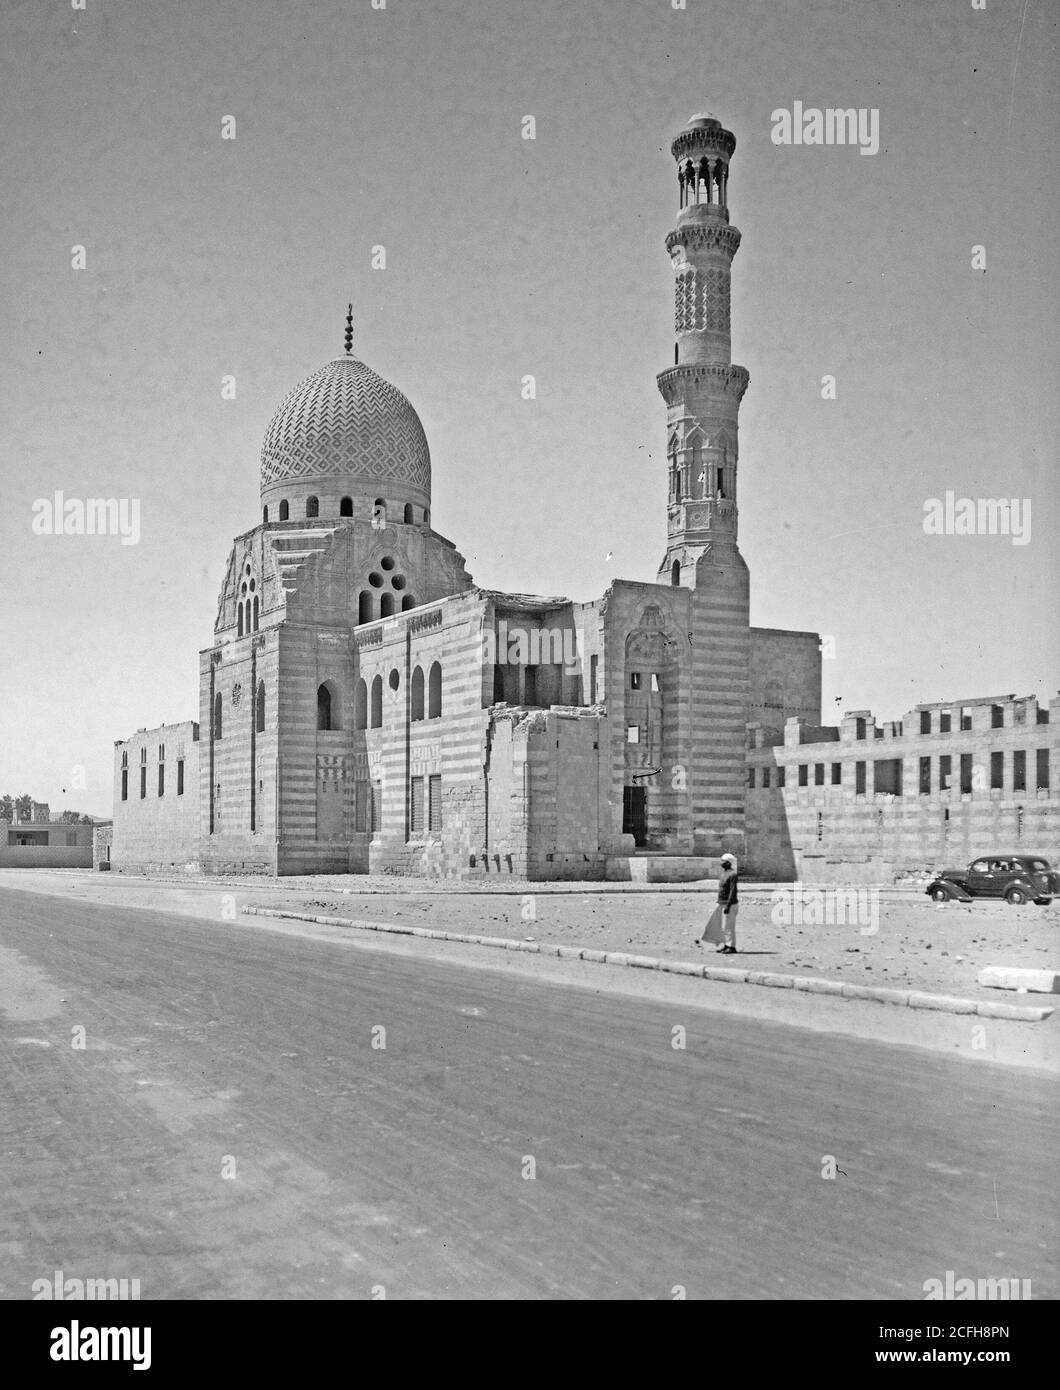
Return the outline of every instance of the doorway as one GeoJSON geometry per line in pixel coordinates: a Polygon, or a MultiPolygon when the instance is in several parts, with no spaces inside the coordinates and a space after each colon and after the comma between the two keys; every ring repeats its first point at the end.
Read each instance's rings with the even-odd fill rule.
{"type": "Polygon", "coordinates": [[[646,788],[642,786],[626,786],[623,790],[623,818],[622,833],[633,835],[636,847],[644,847],[646,843],[646,788]]]}

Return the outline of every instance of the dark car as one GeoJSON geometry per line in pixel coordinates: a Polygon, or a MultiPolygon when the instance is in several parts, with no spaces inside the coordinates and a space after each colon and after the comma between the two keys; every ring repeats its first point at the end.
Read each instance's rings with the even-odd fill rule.
{"type": "Polygon", "coordinates": [[[925,890],[936,903],[949,900],[968,901],[979,897],[1002,899],[1011,904],[1021,904],[1029,901],[1047,905],[1060,891],[1060,874],[1052,870],[1049,862],[1039,855],[1003,854],[977,858],[965,869],[943,869],[925,890]]]}

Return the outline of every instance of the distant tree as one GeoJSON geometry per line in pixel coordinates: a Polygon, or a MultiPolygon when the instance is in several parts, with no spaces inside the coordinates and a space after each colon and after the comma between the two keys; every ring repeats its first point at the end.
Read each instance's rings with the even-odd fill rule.
{"type": "Polygon", "coordinates": [[[76,824],[81,822],[82,816],[74,810],[63,810],[59,817],[59,822],[65,824],[76,824]]]}
{"type": "Polygon", "coordinates": [[[32,814],[33,800],[33,796],[27,793],[17,797],[15,801],[15,809],[20,820],[29,820],[32,814]]]}
{"type": "Polygon", "coordinates": [[[6,793],[0,800],[0,821],[5,821],[9,822],[13,821],[15,804],[13,797],[6,793]]]}
{"type": "Polygon", "coordinates": [[[90,824],[94,825],[95,821],[94,817],[86,813],[81,815],[80,822],[84,824],[90,824]]]}

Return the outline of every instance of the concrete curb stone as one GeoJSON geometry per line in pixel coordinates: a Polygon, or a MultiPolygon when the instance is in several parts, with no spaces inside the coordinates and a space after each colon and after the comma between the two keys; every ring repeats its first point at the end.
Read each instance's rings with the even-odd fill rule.
{"type": "Polygon", "coordinates": [[[758,971],[748,972],[747,983],[778,988],[793,988],[795,977],[774,972],[758,971]]]}
{"type": "Polygon", "coordinates": [[[816,977],[803,977],[795,976],[794,981],[794,988],[805,992],[835,995],[843,995],[843,984],[839,981],[834,981],[816,977]]]}
{"type": "Polygon", "coordinates": [[[971,1014],[976,1012],[976,1005],[975,1001],[952,996],[934,995],[922,992],[910,991],[908,998],[908,1006],[914,1008],[930,1009],[961,1014],[971,1014]]]}
{"type": "Polygon", "coordinates": [[[313,922],[317,924],[471,944],[610,965],[657,970],[661,972],[699,977],[717,982],[744,983],[765,987],[782,988],[958,1014],[977,1014],[984,1017],[1027,1022],[1040,1022],[1054,1013],[1053,1007],[1007,1004],[830,980],[690,962],[667,961],[642,955],[524,941],[498,937],[440,931],[425,928],[309,914],[244,905],[241,914],[313,922]]]}

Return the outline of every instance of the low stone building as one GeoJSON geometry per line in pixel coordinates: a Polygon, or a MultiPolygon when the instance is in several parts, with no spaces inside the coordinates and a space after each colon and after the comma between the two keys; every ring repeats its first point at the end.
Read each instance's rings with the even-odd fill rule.
{"type": "Polygon", "coordinates": [[[89,823],[73,823],[36,819],[16,823],[0,821],[0,867],[92,867],[92,838],[93,826],[89,823]]]}

